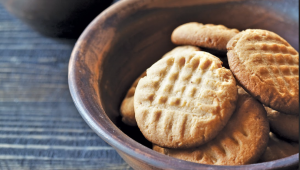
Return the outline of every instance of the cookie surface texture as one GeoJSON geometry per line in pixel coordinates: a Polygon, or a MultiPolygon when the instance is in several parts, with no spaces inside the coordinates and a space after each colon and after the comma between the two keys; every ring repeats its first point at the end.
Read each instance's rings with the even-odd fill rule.
{"type": "Polygon", "coordinates": [[[228,53],[227,53],[229,65],[231,70],[241,85],[253,96],[267,106],[277,111],[289,114],[299,115],[299,54],[291,45],[278,35],[270,31],[255,29],[249,29],[239,33],[229,41],[227,45],[228,53]]]}
{"type": "Polygon", "coordinates": [[[266,112],[261,104],[248,94],[241,88],[238,88],[238,100],[236,109],[224,129],[220,132],[216,138],[206,144],[200,146],[200,147],[188,149],[162,149],[157,146],[153,147],[154,150],[172,157],[184,160],[198,163],[220,165],[240,165],[253,163],[257,161],[264,152],[267,146],[269,135],[269,127],[266,112]]]}
{"type": "Polygon", "coordinates": [[[135,117],[139,128],[145,137],[151,142],[162,147],[175,148],[185,148],[198,146],[209,141],[217,135],[219,131],[223,128],[234,111],[237,98],[237,93],[236,82],[230,70],[223,68],[220,59],[208,53],[200,51],[195,52],[185,51],[164,58],[152,65],[147,71],[147,76],[141,79],[138,84],[134,98],[135,117]]]}
{"type": "Polygon", "coordinates": [[[265,107],[265,108],[267,112],[268,118],[270,125],[271,130],[275,133],[281,137],[294,141],[299,141],[299,116],[297,115],[290,115],[283,113],[279,112],[268,107],[265,107]]]}
{"type": "Polygon", "coordinates": [[[259,160],[259,162],[266,162],[275,160],[283,158],[290,156],[299,152],[299,144],[294,142],[291,142],[291,143],[278,138],[276,135],[271,132],[270,132],[269,136],[270,136],[267,148],[266,150],[259,160]]]}
{"type": "MultiPolygon", "coordinates": [[[[146,76],[146,71],[143,73],[137,78],[128,91],[126,95],[121,104],[120,111],[122,117],[122,121],[126,124],[132,126],[137,126],[136,119],[135,121],[134,102],[133,100],[134,96],[136,87],[139,81],[142,77],[146,76]]],[[[201,50],[197,47],[193,46],[188,46],[188,45],[186,46],[180,46],[176,47],[164,55],[163,58],[173,54],[176,53],[181,52],[186,50],[191,51],[199,51],[201,50]]]]}
{"type": "Polygon", "coordinates": [[[209,48],[222,51],[226,51],[226,46],[229,40],[236,35],[236,34],[240,32],[236,29],[230,29],[222,25],[205,24],[205,25],[195,22],[190,22],[192,23],[187,23],[180,26],[176,28],[173,32],[171,36],[171,39],[174,44],[181,45],[191,45],[209,48]]]}

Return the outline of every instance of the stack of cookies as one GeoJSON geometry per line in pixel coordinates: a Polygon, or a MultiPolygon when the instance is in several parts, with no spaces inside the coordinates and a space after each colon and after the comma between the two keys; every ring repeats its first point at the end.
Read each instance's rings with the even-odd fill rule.
{"type": "Polygon", "coordinates": [[[236,29],[230,29],[220,25],[193,23],[188,23],[178,27],[173,31],[171,39],[174,44],[181,45],[166,54],[149,68],[133,83],[121,105],[120,110],[123,122],[131,126],[137,126],[148,141],[153,142],[153,150],[169,156],[188,161],[206,164],[223,165],[239,165],[276,160],[298,153],[299,123],[299,54],[291,45],[278,35],[267,30],[251,29],[240,32],[236,29]],[[222,67],[223,62],[216,56],[202,50],[199,48],[216,50],[222,52],[226,52],[230,69],[222,67]]]}

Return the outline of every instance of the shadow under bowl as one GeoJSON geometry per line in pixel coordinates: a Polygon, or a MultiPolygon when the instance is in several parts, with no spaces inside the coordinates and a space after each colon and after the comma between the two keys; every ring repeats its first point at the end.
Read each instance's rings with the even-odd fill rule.
{"type": "Polygon", "coordinates": [[[199,164],[185,161],[166,156],[152,150],[151,145],[142,135],[137,127],[130,127],[123,124],[119,115],[119,108],[122,100],[134,80],[165,53],[175,47],[170,40],[172,30],[181,24],[194,21],[204,23],[222,24],[230,28],[236,28],[240,30],[251,28],[267,29],[278,34],[287,40],[295,49],[299,51],[299,17],[298,0],[266,0],[262,1],[254,0],[157,0],[128,0],[116,3],[102,13],[86,28],[74,47],[69,64],[69,73],[68,77],[71,94],[77,108],[84,119],[88,124],[100,137],[117,150],[117,151],[126,162],[135,169],[204,169],[208,168],[231,169],[290,169],[298,167],[299,156],[296,154],[286,158],[269,162],[238,166],[218,166],[199,164]]]}

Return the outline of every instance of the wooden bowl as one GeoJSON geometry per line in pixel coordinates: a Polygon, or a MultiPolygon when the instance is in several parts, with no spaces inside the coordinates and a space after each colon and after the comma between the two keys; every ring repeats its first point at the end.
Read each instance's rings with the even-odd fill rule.
{"type": "Polygon", "coordinates": [[[298,154],[282,159],[274,161],[240,166],[218,166],[199,164],[185,161],[166,156],[152,150],[151,145],[142,135],[137,127],[130,127],[125,125],[120,121],[119,110],[120,104],[132,82],[145,70],[161,57],[165,53],[175,47],[170,40],[170,36],[173,29],[183,23],[194,21],[206,23],[222,24],[230,28],[237,28],[241,30],[249,28],[257,28],[266,29],[277,33],[287,40],[290,44],[298,50],[298,38],[299,32],[298,27],[298,0],[266,0],[262,1],[256,0],[140,0],[127,0],[118,2],[107,9],[96,18],[85,30],[79,39],[72,53],[69,65],[69,86],[75,104],[83,118],[98,135],[115,149],[127,163],[135,169],[192,169],[196,170],[210,168],[231,169],[292,169],[297,167],[299,159],[298,154]]]}

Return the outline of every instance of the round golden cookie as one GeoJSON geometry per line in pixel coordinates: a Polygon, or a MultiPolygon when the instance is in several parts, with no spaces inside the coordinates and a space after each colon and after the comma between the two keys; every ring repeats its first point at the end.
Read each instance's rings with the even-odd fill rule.
{"type": "Polygon", "coordinates": [[[281,113],[277,111],[265,106],[265,108],[267,112],[268,118],[270,125],[271,130],[275,133],[284,138],[295,141],[299,141],[299,116],[297,115],[290,115],[283,113],[281,113]]]}
{"type": "Polygon", "coordinates": [[[256,162],[266,149],[268,141],[269,127],[266,112],[261,104],[239,87],[238,90],[238,100],[236,109],[224,129],[211,141],[197,148],[185,149],[166,149],[156,146],[152,149],[169,156],[188,161],[205,164],[222,165],[239,165],[248,164],[256,162]]]}
{"type": "MultiPolygon", "coordinates": [[[[126,124],[132,126],[136,126],[137,124],[135,119],[134,104],[133,100],[136,87],[139,81],[142,77],[146,76],[146,71],[143,73],[137,78],[128,91],[125,97],[122,102],[120,109],[120,112],[122,117],[122,121],[126,124]]],[[[197,47],[193,46],[188,46],[188,45],[186,46],[180,46],[176,47],[172,50],[165,54],[162,58],[166,57],[175,53],[179,53],[179,52],[187,50],[192,51],[199,51],[201,50],[197,47]]]]}
{"type": "Polygon", "coordinates": [[[230,29],[222,25],[206,24],[204,25],[200,23],[194,22],[190,22],[192,23],[188,23],[181,25],[174,30],[171,36],[171,39],[174,44],[181,45],[192,45],[209,48],[222,51],[226,51],[226,46],[229,40],[236,35],[236,34],[240,32],[236,29],[230,29]]]}
{"type": "Polygon", "coordinates": [[[134,99],[133,101],[136,87],[139,81],[142,77],[146,76],[146,72],[143,72],[134,82],[128,91],[125,97],[122,102],[120,109],[120,112],[122,117],[122,121],[126,124],[131,126],[135,126],[138,124],[136,124],[134,108],[134,103],[133,105],[134,99]]]}
{"type": "Polygon", "coordinates": [[[249,29],[239,33],[229,41],[227,45],[228,53],[227,52],[229,66],[236,78],[245,89],[246,90],[265,105],[275,110],[289,114],[299,115],[299,111],[299,56],[298,52],[288,43],[278,35],[270,31],[255,29],[249,29]]]}
{"type": "Polygon", "coordinates": [[[276,135],[271,132],[270,132],[269,136],[269,140],[267,148],[262,156],[260,157],[259,162],[266,162],[275,160],[283,158],[290,156],[299,152],[299,144],[297,143],[290,143],[281,139],[277,138],[276,135]]]}
{"type": "Polygon", "coordinates": [[[151,66],[147,71],[147,76],[141,79],[137,86],[134,98],[135,117],[139,128],[145,137],[151,142],[160,146],[171,148],[185,148],[198,146],[209,141],[217,135],[220,130],[224,127],[234,110],[237,97],[237,93],[236,82],[230,70],[223,68],[220,59],[208,53],[200,51],[193,52],[189,51],[182,51],[182,52],[171,55],[160,60],[151,66]]]}

